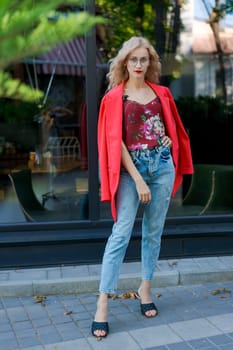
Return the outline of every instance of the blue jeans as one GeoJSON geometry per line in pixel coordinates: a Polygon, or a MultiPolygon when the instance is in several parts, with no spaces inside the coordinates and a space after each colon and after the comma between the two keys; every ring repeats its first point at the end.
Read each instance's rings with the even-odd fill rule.
{"type": "MultiPolygon", "coordinates": [[[[153,149],[134,151],[130,152],[133,161],[135,165],[150,189],[152,198],[150,203],[145,205],[143,214],[142,225],[142,247],[141,251],[142,271],[142,280],[152,280],[154,272],[160,252],[161,237],[163,230],[166,216],[170,201],[174,178],[174,168],[170,150],[171,149],[161,146],[153,149]]],[[[135,183],[126,170],[122,169],[120,179],[116,200],[117,210],[117,221],[113,224],[112,232],[107,242],[103,258],[99,292],[114,294],[117,286],[121,264],[122,264],[131,235],[134,223],[140,202],[136,188],[135,183]]]]}

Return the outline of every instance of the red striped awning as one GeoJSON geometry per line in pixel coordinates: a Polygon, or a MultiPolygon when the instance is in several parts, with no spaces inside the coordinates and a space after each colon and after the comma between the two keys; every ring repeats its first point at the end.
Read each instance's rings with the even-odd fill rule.
{"type": "MultiPolygon", "coordinates": [[[[58,46],[52,50],[46,53],[34,60],[34,63],[36,63],[37,73],[42,74],[52,74],[55,69],[55,74],[62,75],[81,76],[85,74],[86,59],[86,55],[85,38],[80,37],[74,39],[71,41],[58,46]]],[[[96,65],[101,64],[101,56],[100,52],[96,49],[96,65]]]]}

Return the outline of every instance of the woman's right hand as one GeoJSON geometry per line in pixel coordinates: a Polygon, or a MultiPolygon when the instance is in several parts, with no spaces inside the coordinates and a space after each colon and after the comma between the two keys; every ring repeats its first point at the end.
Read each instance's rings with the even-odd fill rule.
{"type": "Polygon", "coordinates": [[[140,201],[145,204],[149,203],[151,200],[151,193],[149,188],[145,182],[135,166],[125,145],[123,141],[122,142],[122,153],[121,160],[122,164],[124,167],[128,172],[134,181],[135,182],[138,195],[140,201]]]}
{"type": "Polygon", "coordinates": [[[141,178],[136,180],[135,181],[136,187],[139,199],[142,203],[146,204],[150,202],[151,200],[151,193],[149,188],[145,181],[141,178]]]}

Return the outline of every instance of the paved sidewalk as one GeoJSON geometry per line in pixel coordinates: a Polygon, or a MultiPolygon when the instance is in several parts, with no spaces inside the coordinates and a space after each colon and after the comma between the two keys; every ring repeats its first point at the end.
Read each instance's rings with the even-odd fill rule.
{"type": "Polygon", "coordinates": [[[139,300],[121,297],[126,291],[137,290],[139,279],[140,263],[127,263],[123,264],[119,283],[118,298],[110,300],[110,310],[109,315],[110,333],[107,338],[99,341],[91,335],[90,326],[96,307],[98,281],[100,269],[100,265],[44,268],[36,269],[0,270],[0,350],[118,350],[122,348],[128,350],[233,350],[233,256],[222,257],[174,260],[160,260],[152,292],[153,298],[159,310],[159,315],[152,319],[147,319],[140,314],[139,300]]]}
{"type": "MultiPolygon", "coordinates": [[[[57,267],[44,268],[0,270],[0,296],[26,296],[42,294],[48,295],[52,294],[97,292],[98,288],[101,265],[96,265],[63,266],[57,267]]],[[[179,259],[159,260],[153,283],[153,287],[163,287],[172,286],[221,281],[233,281],[233,256],[224,256],[222,257],[211,257],[179,259]]],[[[140,262],[123,263],[120,275],[118,289],[136,289],[140,281],[140,275],[141,267],[140,262]]]]}

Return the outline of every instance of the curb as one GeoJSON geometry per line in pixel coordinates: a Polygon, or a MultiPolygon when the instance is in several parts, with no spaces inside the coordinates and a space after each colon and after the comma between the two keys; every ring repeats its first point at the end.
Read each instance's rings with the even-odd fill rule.
{"type": "MultiPolygon", "coordinates": [[[[68,294],[87,293],[97,293],[99,284],[99,276],[88,276],[90,277],[69,278],[45,279],[13,281],[2,281],[0,285],[0,297],[14,297],[40,295],[68,294]]],[[[155,278],[152,282],[152,288],[168,287],[182,285],[200,284],[204,283],[233,281],[233,269],[229,268],[224,269],[222,268],[216,271],[216,269],[198,269],[196,270],[192,269],[184,271],[173,270],[167,271],[157,271],[155,274],[155,278]]],[[[139,284],[141,280],[140,274],[136,273],[132,273],[128,274],[121,274],[119,278],[118,289],[123,290],[137,290],[139,284]]]]}

